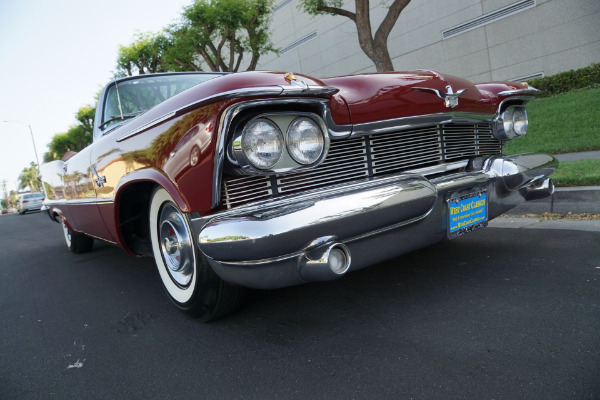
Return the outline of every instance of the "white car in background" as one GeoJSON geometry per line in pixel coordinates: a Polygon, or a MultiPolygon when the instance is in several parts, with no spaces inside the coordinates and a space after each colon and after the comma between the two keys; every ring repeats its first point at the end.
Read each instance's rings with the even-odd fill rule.
{"type": "Polygon", "coordinates": [[[24,194],[19,201],[18,211],[22,215],[29,211],[37,211],[41,210],[42,204],[46,196],[42,193],[37,192],[33,193],[24,194]]]}

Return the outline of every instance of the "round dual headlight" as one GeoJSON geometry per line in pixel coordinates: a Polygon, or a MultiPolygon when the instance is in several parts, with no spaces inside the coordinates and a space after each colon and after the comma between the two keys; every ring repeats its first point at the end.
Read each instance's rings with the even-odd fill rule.
{"type": "Polygon", "coordinates": [[[304,165],[309,165],[319,160],[324,150],[324,139],[322,131],[318,124],[313,119],[306,117],[298,117],[289,125],[287,135],[287,145],[290,156],[298,163],[304,165]]]}
{"type": "Polygon", "coordinates": [[[511,139],[524,136],[526,133],[528,126],[528,120],[526,111],[525,107],[521,106],[510,106],[503,112],[502,117],[504,132],[506,136],[506,139],[511,139]]]}
{"type": "Polygon", "coordinates": [[[265,118],[260,118],[251,122],[244,130],[241,143],[243,152],[250,163],[255,167],[261,169],[267,169],[275,165],[281,157],[283,152],[284,142],[283,136],[278,126],[273,122],[265,118]]]}

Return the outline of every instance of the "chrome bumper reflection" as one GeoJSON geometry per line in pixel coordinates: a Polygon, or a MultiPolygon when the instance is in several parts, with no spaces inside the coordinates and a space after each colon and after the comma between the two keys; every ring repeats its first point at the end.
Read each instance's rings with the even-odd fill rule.
{"type": "Polygon", "coordinates": [[[343,274],[320,273],[311,258],[316,242],[321,246],[344,246],[348,259],[352,255],[351,271],[442,240],[445,236],[445,201],[452,192],[477,188],[487,190],[490,195],[488,214],[490,219],[494,218],[526,200],[546,197],[552,193],[553,186],[548,177],[559,165],[555,157],[539,154],[524,154],[513,156],[471,159],[465,171],[433,179],[413,174],[403,174],[307,194],[258,203],[191,221],[198,235],[199,248],[206,255],[214,270],[226,281],[256,288],[271,288],[293,285],[309,280],[332,279],[343,274]]]}
{"type": "Polygon", "coordinates": [[[343,241],[355,236],[387,227],[392,224],[410,221],[424,217],[432,209],[437,197],[437,192],[433,184],[423,177],[415,176],[402,177],[358,185],[353,188],[346,188],[343,192],[333,191],[326,193],[321,192],[317,197],[276,202],[276,207],[249,209],[245,208],[227,215],[215,217],[205,225],[199,235],[200,249],[210,258],[226,261],[257,260],[275,257],[285,254],[290,254],[306,247],[317,238],[325,236],[334,236],[343,241]]]}

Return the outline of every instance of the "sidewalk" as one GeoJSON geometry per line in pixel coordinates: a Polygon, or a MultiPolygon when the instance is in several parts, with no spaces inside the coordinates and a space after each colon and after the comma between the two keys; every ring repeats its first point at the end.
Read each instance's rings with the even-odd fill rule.
{"type": "Polygon", "coordinates": [[[549,229],[572,230],[595,232],[600,232],[600,220],[577,220],[565,219],[547,220],[542,218],[524,217],[506,217],[502,216],[493,220],[488,223],[488,227],[499,228],[528,229],[549,229]]]}
{"type": "MultiPolygon", "coordinates": [[[[566,187],[556,188],[554,194],[550,197],[545,199],[530,201],[524,203],[507,213],[511,215],[538,214],[547,213],[565,214],[569,212],[574,214],[587,213],[600,213],[600,186],[585,186],[581,187],[566,187]]],[[[575,161],[585,159],[600,159],[600,151],[589,151],[585,152],[560,154],[554,156],[560,161],[575,161]]]]}
{"type": "MultiPolygon", "coordinates": [[[[489,227],[523,229],[548,229],[579,230],[593,232],[600,232],[600,220],[558,219],[552,220],[534,216],[538,214],[548,213],[559,214],[600,214],[600,186],[585,186],[583,187],[566,187],[556,188],[554,194],[548,198],[526,202],[511,210],[504,215],[489,222],[489,227]]],[[[561,154],[554,156],[560,161],[575,161],[585,159],[600,159],[600,151],[590,151],[586,152],[561,154]]]]}
{"type": "Polygon", "coordinates": [[[538,200],[528,201],[511,210],[506,214],[510,215],[540,214],[545,213],[565,214],[570,212],[574,214],[588,213],[593,214],[600,214],[600,186],[585,186],[583,187],[574,187],[556,188],[554,194],[547,198],[538,200]]]}

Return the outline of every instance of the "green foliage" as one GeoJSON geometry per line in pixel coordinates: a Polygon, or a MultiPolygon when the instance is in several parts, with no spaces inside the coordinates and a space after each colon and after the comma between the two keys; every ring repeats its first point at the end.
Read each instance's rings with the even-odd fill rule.
{"type": "Polygon", "coordinates": [[[117,62],[117,76],[169,71],[209,70],[234,72],[239,70],[244,53],[250,53],[251,57],[247,70],[254,70],[261,55],[275,50],[270,42],[268,30],[270,17],[272,10],[272,0],[195,0],[192,4],[184,9],[179,22],[171,25],[158,34],[146,33],[139,33],[129,46],[120,46],[117,62]]]}
{"type": "Polygon", "coordinates": [[[270,41],[268,33],[269,18],[272,11],[272,0],[196,0],[193,4],[185,8],[180,22],[171,26],[167,29],[170,46],[165,52],[163,60],[166,68],[175,70],[182,69],[202,70],[204,63],[211,71],[223,71],[234,72],[238,70],[245,52],[249,52],[252,58],[247,70],[255,70],[260,55],[274,50],[270,41]]]}
{"type": "Polygon", "coordinates": [[[340,8],[343,4],[343,0],[301,0],[299,7],[301,9],[308,14],[314,16],[323,14],[336,15],[340,15],[332,11],[326,11],[336,8],[340,8]]]}
{"type": "Polygon", "coordinates": [[[128,46],[120,45],[117,61],[117,76],[131,76],[136,72],[140,74],[161,72],[165,71],[161,61],[164,53],[170,45],[170,40],[165,34],[137,33],[134,41],[128,46]]]}
{"type": "Polygon", "coordinates": [[[598,126],[600,126],[600,87],[582,91],[565,93],[549,98],[535,99],[527,105],[529,124],[528,134],[523,138],[512,140],[504,146],[505,153],[512,154],[526,152],[538,152],[554,154],[592,150],[600,150],[600,134],[598,134],[598,126]]]}
{"type": "Polygon", "coordinates": [[[25,167],[22,171],[18,178],[19,182],[19,188],[22,189],[29,187],[31,191],[42,191],[42,187],[41,182],[38,176],[39,176],[37,165],[33,162],[31,162],[29,167],[25,167]]]}
{"type": "Polygon", "coordinates": [[[576,70],[572,70],[557,74],[547,77],[534,79],[528,82],[530,84],[534,87],[542,91],[541,97],[547,97],[562,93],[568,92],[574,90],[588,88],[600,85],[600,64],[592,64],[590,66],[576,70]]]}
{"type": "Polygon", "coordinates": [[[600,185],[600,160],[595,159],[593,160],[585,160],[561,162],[558,169],[552,176],[552,178],[556,186],[593,186],[600,185]]]}
{"type": "Polygon", "coordinates": [[[77,124],[71,126],[67,132],[55,134],[48,146],[50,152],[44,153],[43,162],[61,159],[64,154],[68,151],[78,152],[90,144],[93,139],[93,129],[95,113],[95,107],[88,105],[80,108],[75,115],[77,124]]]}

